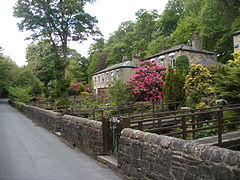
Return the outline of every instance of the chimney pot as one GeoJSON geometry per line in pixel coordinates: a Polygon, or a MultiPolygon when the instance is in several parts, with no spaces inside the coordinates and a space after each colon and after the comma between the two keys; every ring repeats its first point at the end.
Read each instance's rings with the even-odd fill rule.
{"type": "Polygon", "coordinates": [[[192,43],[192,48],[198,50],[202,50],[202,41],[200,36],[198,32],[194,32],[193,34],[192,32],[192,39],[191,37],[192,43]]]}

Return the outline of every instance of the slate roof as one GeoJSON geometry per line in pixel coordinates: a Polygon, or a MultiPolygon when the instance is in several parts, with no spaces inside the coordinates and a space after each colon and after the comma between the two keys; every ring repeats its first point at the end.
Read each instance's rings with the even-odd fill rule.
{"type": "Polygon", "coordinates": [[[201,50],[195,49],[190,46],[182,44],[181,45],[175,46],[168,49],[162,51],[157,54],[154,55],[145,59],[146,60],[160,56],[166,54],[177,51],[182,50],[188,51],[195,52],[203,53],[213,55],[216,53],[204,50],[201,50]]]}
{"type": "Polygon", "coordinates": [[[240,34],[240,30],[238,31],[237,31],[233,34],[234,36],[240,34]]]}
{"type": "Polygon", "coordinates": [[[219,66],[223,65],[223,64],[214,60],[208,59],[202,59],[195,64],[199,64],[206,67],[206,66],[213,65],[219,66]]]}
{"type": "Polygon", "coordinates": [[[137,66],[131,61],[124,61],[124,62],[117,64],[114,65],[106,68],[93,74],[94,75],[100,74],[106,72],[117,69],[124,68],[136,68],[137,66]]]}

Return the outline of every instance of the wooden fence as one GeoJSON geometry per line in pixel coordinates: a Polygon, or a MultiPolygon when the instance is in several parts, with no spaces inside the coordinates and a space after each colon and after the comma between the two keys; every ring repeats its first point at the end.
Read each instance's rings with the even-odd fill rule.
{"type": "Polygon", "coordinates": [[[240,104],[235,104],[237,105],[219,106],[211,107],[211,108],[192,110],[188,110],[163,112],[154,114],[155,117],[151,118],[141,119],[136,119],[137,116],[130,117],[126,117],[130,122],[130,127],[136,129],[149,132],[163,134],[170,136],[180,137],[184,139],[194,139],[198,138],[197,134],[204,131],[209,130],[213,132],[207,133],[212,135],[216,134],[218,137],[218,145],[221,146],[222,142],[222,136],[224,133],[224,129],[227,129],[228,132],[234,130],[234,126],[240,125],[240,104]],[[238,112],[239,115],[226,115],[234,112],[238,112]]]}

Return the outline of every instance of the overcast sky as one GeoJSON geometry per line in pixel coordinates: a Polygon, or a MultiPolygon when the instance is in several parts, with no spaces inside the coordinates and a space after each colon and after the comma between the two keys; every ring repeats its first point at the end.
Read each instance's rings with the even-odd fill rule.
{"type": "MultiPolygon", "coordinates": [[[[97,17],[100,30],[103,34],[105,39],[109,37],[110,34],[116,31],[121,22],[135,19],[135,12],[140,9],[146,9],[148,10],[157,9],[159,13],[162,13],[167,2],[167,0],[98,0],[93,4],[86,6],[86,11],[92,15],[97,17]]],[[[0,46],[4,49],[3,53],[9,56],[20,66],[26,64],[26,60],[25,56],[27,44],[28,44],[32,41],[27,41],[23,40],[27,37],[27,33],[19,32],[16,24],[18,20],[12,16],[13,12],[13,7],[17,0],[0,0],[0,46]]],[[[88,57],[87,56],[88,49],[90,45],[93,41],[89,40],[81,44],[79,43],[74,43],[70,46],[75,49],[84,56],[88,57]]]]}

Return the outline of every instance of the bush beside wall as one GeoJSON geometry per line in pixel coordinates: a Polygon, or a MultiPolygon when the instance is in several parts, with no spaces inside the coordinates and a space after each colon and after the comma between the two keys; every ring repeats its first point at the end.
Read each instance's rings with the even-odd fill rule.
{"type": "Polygon", "coordinates": [[[118,157],[118,166],[122,173],[132,179],[150,180],[155,179],[163,180],[178,179],[190,180],[197,179],[216,180],[214,179],[223,180],[240,179],[240,152],[234,151],[213,146],[204,145],[200,145],[192,141],[182,140],[162,135],[153,134],[131,129],[123,129],[120,141],[120,151],[118,157]]]}

